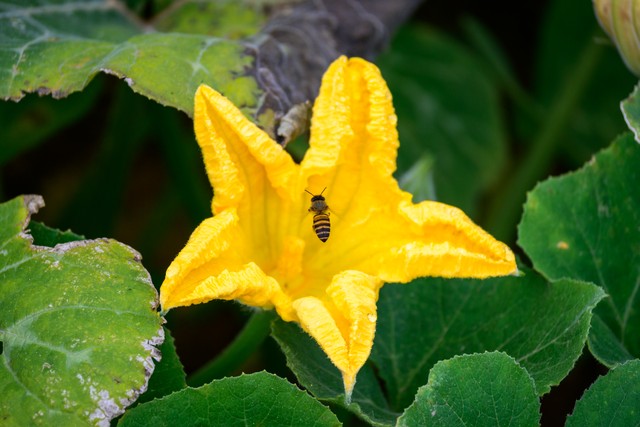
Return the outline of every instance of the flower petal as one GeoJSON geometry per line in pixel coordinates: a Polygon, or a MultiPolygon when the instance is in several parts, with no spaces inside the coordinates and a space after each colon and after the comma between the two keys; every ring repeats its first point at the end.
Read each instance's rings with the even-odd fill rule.
{"type": "Polygon", "coordinates": [[[355,384],[357,374],[368,358],[373,344],[376,325],[376,303],[382,282],[376,278],[357,271],[344,271],[334,277],[326,292],[328,299],[323,301],[318,297],[304,297],[293,302],[293,307],[297,314],[301,325],[319,344],[333,363],[342,373],[347,401],[349,401],[355,384]]]}
{"type": "MultiPolygon", "coordinates": [[[[376,206],[394,207],[411,200],[411,195],[400,190],[393,176],[399,143],[396,127],[397,120],[392,103],[391,95],[378,69],[372,64],[357,58],[350,59],[340,58],[333,63],[324,76],[320,92],[314,107],[311,134],[310,147],[301,165],[303,176],[312,192],[318,193],[327,187],[324,194],[331,213],[332,229],[329,241],[332,246],[340,241],[351,242],[354,234],[361,236],[355,241],[366,241],[360,225],[369,221],[375,214],[376,206]]],[[[319,250],[314,256],[318,264],[331,265],[333,261],[325,260],[325,256],[349,260],[346,251],[319,250]]],[[[348,265],[340,265],[334,272],[349,269],[348,265]]]]}
{"type": "Polygon", "coordinates": [[[393,177],[398,143],[395,115],[389,91],[377,68],[364,60],[340,58],[334,62],[326,73],[315,105],[310,147],[301,166],[312,190],[318,192],[327,187],[325,194],[331,213],[331,237],[325,245],[310,245],[310,250],[315,251],[308,265],[315,271],[326,271],[330,276],[346,269],[357,269],[386,281],[406,282],[424,275],[451,277],[484,277],[511,273],[516,270],[513,253],[477,226],[458,209],[435,202],[427,202],[417,205],[411,205],[411,195],[401,190],[393,177]]]}
{"type": "Polygon", "coordinates": [[[332,64],[324,75],[319,94],[314,105],[309,149],[301,164],[303,174],[313,189],[319,192],[326,186],[336,212],[346,211],[350,201],[357,195],[362,180],[371,181],[378,191],[383,190],[380,186],[390,187],[399,192],[397,184],[392,175],[396,168],[396,160],[399,143],[396,127],[397,119],[393,108],[391,94],[377,67],[362,59],[341,57],[332,64]]]}
{"type": "Polygon", "coordinates": [[[389,211],[378,211],[373,219],[362,225],[359,234],[353,233],[351,244],[344,249],[351,252],[351,267],[373,275],[377,275],[386,282],[408,282],[417,277],[431,276],[448,277],[467,277],[482,278],[510,274],[517,272],[514,254],[506,245],[498,241],[474,223],[459,209],[442,203],[427,201],[419,204],[403,203],[397,208],[397,212],[389,211]]]}
{"type": "Polygon", "coordinates": [[[213,89],[205,85],[201,85],[196,92],[194,110],[194,124],[197,140],[202,150],[209,179],[215,190],[215,196],[212,203],[214,213],[220,212],[227,207],[238,206],[241,198],[254,198],[265,191],[264,179],[268,178],[270,186],[285,191],[291,187],[291,181],[297,179],[297,168],[291,157],[279,145],[247,118],[225,97],[213,89]]]}
{"type": "Polygon", "coordinates": [[[385,82],[376,66],[360,58],[347,59],[343,56],[334,61],[323,76],[320,91],[313,108],[310,145],[302,163],[303,172],[306,176],[321,175],[331,171],[343,161],[359,159],[352,157],[358,154],[366,154],[365,161],[372,163],[378,174],[389,177],[396,169],[397,149],[399,145],[396,127],[397,119],[393,108],[391,95],[385,82]]]}
{"type": "Polygon", "coordinates": [[[249,261],[246,238],[240,226],[239,221],[234,209],[229,209],[216,216],[203,221],[192,234],[186,246],[178,255],[167,270],[165,280],[161,286],[160,297],[163,311],[174,307],[206,302],[214,299],[239,300],[249,305],[269,308],[277,303],[283,306],[287,305],[286,298],[275,280],[267,275],[253,262],[249,261]]]}
{"type": "Polygon", "coordinates": [[[302,184],[299,184],[299,168],[285,151],[263,131],[245,117],[227,98],[208,86],[202,84],[196,93],[194,115],[195,134],[202,150],[208,175],[214,190],[212,209],[215,214],[232,207],[236,208],[245,233],[251,239],[254,250],[252,259],[262,266],[269,265],[277,255],[286,230],[299,225],[299,218],[303,210],[301,204],[302,184]]]}

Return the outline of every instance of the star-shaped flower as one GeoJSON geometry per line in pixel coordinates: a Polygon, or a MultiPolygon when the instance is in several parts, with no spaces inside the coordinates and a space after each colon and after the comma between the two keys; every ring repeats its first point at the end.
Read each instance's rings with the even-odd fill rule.
{"type": "Polygon", "coordinates": [[[377,68],[366,60],[341,57],[332,64],[325,74],[314,106],[309,149],[300,164],[296,164],[284,149],[249,120],[225,97],[206,85],[200,86],[195,96],[195,133],[203,154],[207,173],[215,192],[212,204],[213,217],[202,222],[168,269],[160,291],[163,310],[219,299],[236,300],[251,306],[275,309],[283,320],[296,322],[313,337],[342,374],[347,401],[354,387],[356,375],[370,354],[376,327],[376,304],[381,286],[386,282],[408,282],[420,276],[465,277],[480,278],[514,273],[517,269],[511,249],[476,226],[460,209],[430,200],[413,205],[410,194],[401,190],[392,175],[395,170],[398,144],[395,115],[389,91],[377,68]],[[331,236],[323,243],[313,230],[314,215],[329,214],[331,236]],[[309,211],[312,197],[306,191],[324,197],[328,208],[309,211]]]}

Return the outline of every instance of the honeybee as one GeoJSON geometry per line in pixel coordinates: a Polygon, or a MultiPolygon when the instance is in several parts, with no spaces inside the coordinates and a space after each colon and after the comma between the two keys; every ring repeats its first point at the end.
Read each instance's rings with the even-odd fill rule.
{"type": "Polygon", "coordinates": [[[311,195],[311,205],[308,211],[314,213],[312,227],[316,235],[322,242],[326,242],[330,234],[330,229],[329,208],[325,200],[325,198],[322,194],[326,190],[326,186],[319,195],[315,195],[307,190],[304,190],[311,195]]]}

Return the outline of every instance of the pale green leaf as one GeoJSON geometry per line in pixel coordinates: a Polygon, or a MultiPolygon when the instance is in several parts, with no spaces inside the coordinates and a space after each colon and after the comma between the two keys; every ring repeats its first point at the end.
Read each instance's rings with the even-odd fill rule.
{"type": "Polygon", "coordinates": [[[157,293],[146,270],[141,266],[139,254],[121,243],[108,239],[72,241],[50,248],[32,245],[30,236],[24,232],[31,214],[44,205],[40,196],[23,196],[0,205],[0,340],[3,350],[0,356],[0,419],[3,425],[15,426],[34,425],[108,425],[110,420],[121,413],[146,389],[148,380],[160,355],[156,347],[163,342],[162,320],[157,310],[157,293]]]}
{"type": "Polygon", "coordinates": [[[259,7],[251,7],[247,1],[240,2],[233,0],[219,0],[212,2],[204,2],[200,0],[189,0],[174,3],[172,7],[158,16],[153,25],[158,31],[208,35],[230,39],[238,39],[251,36],[259,31],[265,20],[265,16],[260,12],[259,7]]]}
{"type": "MultiPolygon", "coordinates": [[[[64,0],[45,2],[34,0],[1,0],[0,5],[0,98],[17,100],[30,91],[61,97],[84,88],[97,72],[104,72],[125,79],[133,90],[162,104],[174,107],[191,114],[193,110],[193,96],[199,84],[206,83],[226,95],[250,115],[257,104],[260,92],[254,79],[243,74],[252,61],[251,57],[245,54],[245,47],[240,43],[205,34],[161,33],[141,23],[118,2],[99,0],[74,1],[64,0]]],[[[216,11],[209,10],[201,19],[214,16],[216,11]]]]}

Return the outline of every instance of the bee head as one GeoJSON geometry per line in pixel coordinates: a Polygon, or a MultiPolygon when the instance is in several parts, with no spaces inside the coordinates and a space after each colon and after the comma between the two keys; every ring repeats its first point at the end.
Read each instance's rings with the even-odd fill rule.
{"type": "Polygon", "coordinates": [[[312,197],[311,201],[325,200],[325,199],[322,195],[326,189],[326,186],[319,195],[316,195],[305,189],[305,193],[306,192],[313,196],[312,197]]]}

